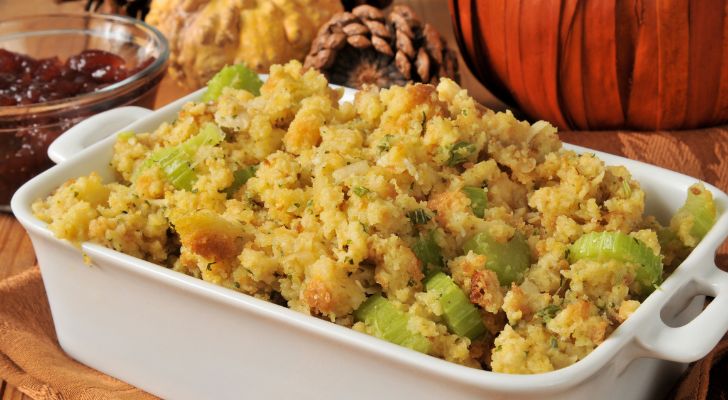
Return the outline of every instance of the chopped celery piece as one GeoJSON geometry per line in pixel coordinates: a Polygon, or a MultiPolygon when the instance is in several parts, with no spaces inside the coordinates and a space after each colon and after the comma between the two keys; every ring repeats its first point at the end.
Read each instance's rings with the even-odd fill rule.
{"type": "Polygon", "coordinates": [[[474,339],[485,333],[485,327],[477,308],[471,303],[461,288],[456,285],[449,276],[440,271],[432,276],[425,282],[425,286],[428,293],[434,293],[439,294],[439,302],[443,310],[443,317],[449,330],[457,335],[474,339]]]}
{"type": "Polygon", "coordinates": [[[254,176],[258,166],[249,166],[244,168],[237,170],[233,173],[233,183],[225,191],[227,198],[232,198],[237,191],[251,178],[254,176]]]}
{"type": "Polygon", "coordinates": [[[572,263],[582,259],[599,261],[615,260],[638,264],[642,266],[636,270],[635,282],[639,285],[635,290],[639,295],[646,295],[652,292],[655,286],[661,282],[663,266],[660,257],[653,252],[646,244],[635,238],[621,232],[616,231],[612,232],[593,232],[583,235],[571,245],[569,253],[569,261],[572,263]]]}
{"type": "Polygon", "coordinates": [[[160,158],[156,161],[161,167],[170,183],[177,189],[191,190],[193,185],[196,180],[196,175],[194,172],[194,167],[189,156],[183,150],[176,148],[163,149],[168,151],[161,151],[160,158]]]}
{"type": "Polygon", "coordinates": [[[485,189],[478,187],[470,186],[466,186],[462,188],[463,193],[470,199],[471,203],[471,208],[474,214],[479,218],[483,218],[485,210],[488,206],[488,202],[487,195],[485,189]]]}
{"type": "Polygon", "coordinates": [[[225,136],[224,132],[215,124],[211,122],[207,122],[201,127],[199,133],[179,145],[177,145],[189,155],[194,155],[202,145],[209,145],[213,146],[219,144],[224,140],[225,136]]]}
{"type": "Polygon", "coordinates": [[[427,354],[431,346],[429,340],[424,336],[418,333],[412,332],[408,329],[409,318],[407,314],[397,308],[389,301],[380,295],[376,294],[367,299],[354,313],[357,320],[364,322],[371,330],[375,337],[427,354]]]}
{"type": "MultiPolygon", "coordinates": [[[[688,218],[692,218],[692,225],[690,228],[690,234],[695,240],[696,244],[703,238],[715,223],[717,218],[716,208],[713,199],[712,193],[708,190],[700,183],[696,183],[688,189],[687,197],[685,203],[673,218],[675,219],[688,218]]],[[[695,246],[692,242],[688,244],[695,246]]]]}
{"type": "Polygon", "coordinates": [[[217,99],[221,94],[224,87],[231,87],[237,89],[243,89],[251,93],[257,97],[260,93],[260,89],[262,82],[256,73],[242,64],[236,64],[224,67],[207,83],[207,90],[202,97],[202,101],[206,102],[217,99]]]}
{"type": "Polygon", "coordinates": [[[472,251],[478,254],[485,255],[487,259],[485,267],[497,273],[499,281],[502,286],[506,286],[512,283],[521,283],[525,272],[530,267],[530,249],[524,238],[517,233],[512,239],[505,243],[498,242],[485,232],[482,232],[475,235],[464,244],[464,252],[472,251]]]}
{"type": "Polygon", "coordinates": [[[167,179],[175,188],[185,190],[191,190],[193,185],[197,178],[194,172],[194,156],[201,146],[206,145],[218,145],[224,138],[224,133],[213,123],[205,123],[201,128],[199,133],[179,145],[160,149],[151,154],[141,165],[135,173],[136,177],[141,172],[150,167],[156,165],[160,167],[164,173],[167,179]]]}
{"type": "Polygon", "coordinates": [[[454,144],[450,150],[450,157],[448,161],[448,166],[456,166],[461,164],[467,161],[468,157],[475,152],[475,146],[467,142],[461,141],[454,144]]]}
{"type": "Polygon", "coordinates": [[[434,235],[434,229],[425,234],[421,234],[413,244],[412,249],[416,256],[422,263],[424,265],[425,275],[427,275],[431,272],[440,270],[444,265],[441,253],[441,249],[435,240],[434,235]]]}

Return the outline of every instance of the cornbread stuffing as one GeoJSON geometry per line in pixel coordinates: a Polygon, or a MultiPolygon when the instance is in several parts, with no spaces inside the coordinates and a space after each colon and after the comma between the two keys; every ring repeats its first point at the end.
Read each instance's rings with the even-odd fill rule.
{"type": "MultiPolygon", "coordinates": [[[[479,105],[452,81],[443,78],[437,86],[421,84],[359,91],[353,103],[340,101],[343,91],[329,87],[325,78],[314,70],[304,71],[298,61],[272,68],[258,95],[227,87],[215,101],[185,104],[174,121],[164,123],[151,133],[120,133],[110,163],[118,179],[104,183],[97,172],[68,181],[45,199],[38,200],[32,208],[54,234],[73,243],[91,241],[171,269],[463,365],[506,373],[533,374],[566,367],[585,357],[631,315],[665,275],[700,240],[704,216],[688,206],[666,228],[644,214],[645,194],[623,166],[607,166],[594,155],[563,150],[554,127],[542,120],[533,124],[516,120],[510,112],[496,113],[479,105]]],[[[712,205],[710,192],[696,184],[697,195],[704,210],[712,205]]]]}

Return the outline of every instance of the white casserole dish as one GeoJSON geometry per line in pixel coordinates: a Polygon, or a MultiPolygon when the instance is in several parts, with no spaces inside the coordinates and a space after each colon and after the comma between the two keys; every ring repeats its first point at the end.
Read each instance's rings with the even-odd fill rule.
{"type": "MultiPolygon", "coordinates": [[[[46,196],[66,180],[96,171],[108,180],[114,178],[109,166],[116,131],[148,132],[164,121],[172,121],[183,103],[200,98],[200,90],[155,112],[137,107],[123,107],[91,117],[65,133],[48,151],[57,165],[19,188],[12,200],[12,211],[29,233],[38,258],[59,341],[66,353],[83,363],[161,397],[175,399],[297,398],[302,399],[346,398],[351,399],[424,398],[453,399],[655,399],[667,393],[687,363],[704,357],[716,344],[728,328],[728,274],[715,267],[714,252],[728,234],[728,195],[707,184],[716,199],[718,222],[686,260],[640,308],[589,356],[570,367],[539,375],[507,375],[467,368],[416,352],[340,326],[292,311],[91,243],[83,243],[83,252],[90,257],[93,265],[85,265],[81,251],[56,237],[31,212],[31,202],[46,196]],[[702,294],[716,297],[704,311],[702,294]]],[[[687,189],[696,179],[650,165],[595,151],[608,164],[626,166],[647,192],[647,210],[665,223],[684,201],[687,189]]],[[[583,153],[590,149],[564,145],[583,153]]]]}

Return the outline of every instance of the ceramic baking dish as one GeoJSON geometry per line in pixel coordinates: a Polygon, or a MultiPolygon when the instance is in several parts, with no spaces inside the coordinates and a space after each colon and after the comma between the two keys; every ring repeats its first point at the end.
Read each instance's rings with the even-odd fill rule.
{"type": "MultiPolygon", "coordinates": [[[[84,263],[82,252],[56,237],[31,213],[31,202],[46,196],[66,180],[96,171],[108,180],[114,178],[109,166],[116,131],[150,131],[164,121],[171,121],[184,102],[199,99],[199,91],[154,112],[139,107],[125,107],[101,113],[72,128],[50,147],[49,156],[59,164],[25,184],[12,199],[12,210],[30,234],[38,258],[60,345],[69,355],[83,363],[161,397],[173,399],[295,398],[300,399],[513,399],[655,399],[668,391],[686,364],[707,354],[728,329],[728,275],[715,267],[714,252],[728,234],[728,195],[707,184],[716,199],[719,216],[717,223],[687,259],[642,306],[603,343],[583,360],[565,369],[538,375],[508,375],[467,368],[403,348],[364,334],[254,298],[91,243],[84,243],[81,250],[91,259],[91,266],[84,263]],[[716,297],[703,311],[703,295],[716,297]]],[[[647,195],[647,210],[665,223],[684,201],[687,189],[696,179],[653,166],[595,151],[608,164],[626,166],[641,183],[647,195]]],[[[581,152],[592,150],[564,145],[581,152]]]]}

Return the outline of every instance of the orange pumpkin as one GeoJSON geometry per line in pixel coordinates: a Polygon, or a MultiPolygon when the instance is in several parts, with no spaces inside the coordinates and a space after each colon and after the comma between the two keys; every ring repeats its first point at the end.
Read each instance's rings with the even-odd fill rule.
{"type": "Polygon", "coordinates": [[[548,120],[561,128],[584,129],[604,129],[625,128],[646,130],[696,128],[728,122],[728,0],[450,0],[450,8],[457,39],[464,59],[472,71],[491,92],[505,102],[517,106],[532,118],[548,120]]]}

